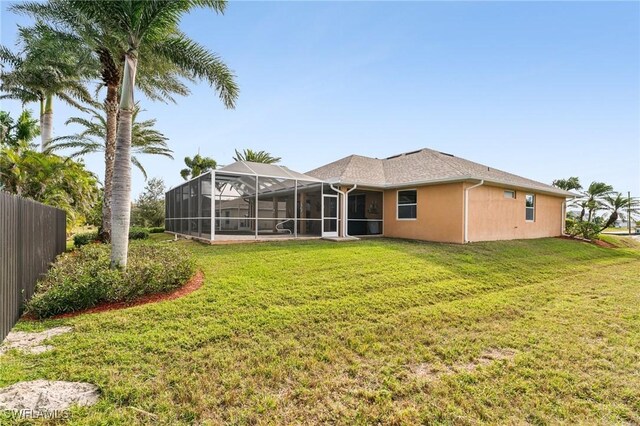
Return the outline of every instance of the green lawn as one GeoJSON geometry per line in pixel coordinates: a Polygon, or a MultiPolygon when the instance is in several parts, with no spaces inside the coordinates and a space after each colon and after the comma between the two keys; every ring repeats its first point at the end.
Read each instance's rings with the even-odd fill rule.
{"type": "MultiPolygon", "coordinates": [[[[628,233],[629,231],[628,227],[609,227],[602,231],[604,233],[628,233]]],[[[638,226],[632,225],[631,229],[631,233],[635,235],[635,230],[638,226]]]]}
{"type": "MultiPolygon", "coordinates": [[[[640,423],[640,250],[633,248],[608,249],[585,243],[558,239],[449,245],[375,239],[344,243],[309,241],[214,246],[182,241],[194,254],[206,276],[204,288],[175,301],[45,323],[19,322],[18,329],[27,330],[71,324],[76,332],[51,339],[57,350],[39,355],[9,354],[0,359],[0,386],[38,378],[92,382],[100,386],[104,396],[98,406],[74,411],[70,424],[309,424],[326,423],[349,424],[457,424],[640,423]],[[489,352],[504,354],[503,359],[486,359],[489,352]]],[[[170,244],[160,235],[151,244],[170,244]]]]}

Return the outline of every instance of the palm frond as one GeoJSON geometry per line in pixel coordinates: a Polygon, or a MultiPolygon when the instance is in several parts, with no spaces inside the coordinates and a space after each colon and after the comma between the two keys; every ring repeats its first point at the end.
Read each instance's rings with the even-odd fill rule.
{"type": "Polygon", "coordinates": [[[144,168],[137,158],[135,156],[131,156],[131,160],[132,164],[138,168],[142,173],[144,177],[145,181],[148,178],[146,170],[144,168]]]}
{"type": "Polygon", "coordinates": [[[53,139],[45,146],[45,152],[52,153],[68,149],[78,149],[69,156],[71,157],[81,157],[91,153],[102,152],[104,151],[104,144],[82,136],[80,133],[75,135],[62,136],[53,139]]]}
{"type": "Polygon", "coordinates": [[[235,76],[219,56],[215,55],[199,44],[182,34],[179,34],[175,36],[157,43],[154,48],[158,55],[163,56],[166,60],[171,62],[181,69],[192,74],[195,78],[206,80],[217,92],[224,105],[228,108],[234,108],[239,93],[239,89],[235,81],[235,76]]]}

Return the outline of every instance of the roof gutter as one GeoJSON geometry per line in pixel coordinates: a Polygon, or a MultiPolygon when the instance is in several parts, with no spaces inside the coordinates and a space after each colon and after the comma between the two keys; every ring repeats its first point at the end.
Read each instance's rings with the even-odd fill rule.
{"type": "Polygon", "coordinates": [[[464,190],[464,236],[463,243],[469,243],[468,236],[468,215],[469,209],[468,205],[469,197],[469,192],[470,190],[483,185],[485,181],[480,179],[480,182],[473,186],[469,187],[464,190]]]}
{"type": "Polygon", "coordinates": [[[575,198],[577,195],[571,192],[558,189],[544,188],[519,184],[503,181],[486,179],[467,175],[465,176],[437,179],[412,181],[399,184],[368,184],[363,182],[347,181],[335,181],[337,180],[327,181],[337,185],[343,185],[347,186],[356,184],[364,187],[382,190],[386,189],[409,188],[422,185],[432,185],[470,181],[478,181],[482,180],[487,185],[493,185],[521,191],[523,190],[552,196],[570,198],[575,198]]]}

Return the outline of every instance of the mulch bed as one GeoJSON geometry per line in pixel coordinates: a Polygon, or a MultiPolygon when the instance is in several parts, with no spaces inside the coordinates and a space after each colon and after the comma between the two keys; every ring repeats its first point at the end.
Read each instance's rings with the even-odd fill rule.
{"type": "Polygon", "coordinates": [[[594,244],[600,247],[609,248],[616,248],[616,246],[608,242],[596,239],[595,239],[591,242],[594,244]]]}
{"type": "MultiPolygon", "coordinates": [[[[176,299],[187,295],[197,290],[203,285],[204,275],[202,271],[197,271],[195,275],[183,286],[171,292],[146,295],[132,301],[124,302],[106,302],[91,308],[57,315],[48,319],[60,319],[73,317],[84,314],[96,313],[127,308],[140,305],[176,299]]],[[[35,320],[36,319],[25,315],[25,319],[35,320]]]]}
{"type": "Polygon", "coordinates": [[[565,235],[557,237],[558,238],[565,239],[586,243],[593,244],[600,247],[607,248],[617,248],[616,246],[608,242],[596,239],[590,240],[578,237],[573,237],[565,235]]]}

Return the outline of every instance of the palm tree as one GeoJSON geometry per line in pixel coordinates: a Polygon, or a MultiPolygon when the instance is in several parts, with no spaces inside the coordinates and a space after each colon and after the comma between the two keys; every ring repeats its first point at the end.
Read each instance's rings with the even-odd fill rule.
{"type": "Polygon", "coordinates": [[[623,212],[628,212],[631,216],[638,215],[639,211],[639,205],[638,200],[630,197],[624,197],[619,193],[615,192],[603,196],[603,208],[611,212],[608,219],[601,228],[598,233],[611,226],[615,223],[618,218],[625,219],[631,221],[632,217],[625,217],[623,212]]]}
{"type": "Polygon", "coordinates": [[[8,112],[0,111],[0,144],[10,145],[16,147],[19,145],[30,145],[32,140],[36,138],[40,134],[40,130],[38,121],[32,117],[31,111],[27,110],[23,110],[15,123],[8,112]]]}
{"type": "Polygon", "coordinates": [[[131,204],[131,163],[132,116],[135,106],[134,95],[139,62],[171,64],[160,69],[170,76],[170,70],[179,69],[183,75],[206,80],[217,92],[226,107],[233,108],[239,92],[233,74],[219,58],[181,32],[178,27],[181,17],[196,7],[207,7],[222,13],[226,5],[225,0],[134,0],[105,2],[77,0],[59,0],[54,2],[74,11],[93,26],[102,34],[107,34],[114,42],[106,46],[112,58],[121,61],[113,45],[119,46],[124,50],[121,88],[118,111],[118,122],[116,128],[116,147],[114,163],[112,203],[112,244],[111,261],[112,267],[126,268],[128,249],[128,233],[131,204]]]}
{"type": "Polygon", "coordinates": [[[34,119],[30,110],[23,110],[18,118],[13,130],[14,130],[15,143],[20,144],[30,144],[40,133],[40,127],[37,119],[34,119]]]}
{"type": "Polygon", "coordinates": [[[579,218],[580,221],[584,220],[585,213],[587,213],[587,222],[591,222],[593,215],[604,207],[604,203],[603,198],[612,194],[613,192],[613,186],[601,182],[597,182],[593,181],[586,190],[582,193],[582,197],[578,200],[578,204],[581,208],[581,212],[579,218]]]}
{"type": "Polygon", "coordinates": [[[55,155],[34,151],[27,143],[21,143],[15,146],[5,146],[0,149],[0,189],[12,193],[63,209],[67,212],[67,224],[69,225],[77,221],[80,217],[88,214],[95,203],[98,195],[97,179],[92,173],[86,170],[84,164],[55,155]]]}
{"type": "Polygon", "coordinates": [[[215,169],[217,166],[217,162],[212,158],[208,157],[204,157],[197,153],[193,158],[185,157],[184,161],[187,168],[181,170],[180,175],[186,180],[196,177],[208,171],[215,169]]]}
{"type": "Polygon", "coordinates": [[[43,151],[52,136],[53,126],[53,99],[56,97],[81,110],[85,109],[81,103],[92,103],[91,96],[84,84],[95,74],[91,58],[78,54],[77,44],[70,38],[62,38],[44,26],[37,26],[32,28],[19,28],[19,39],[22,51],[16,55],[4,46],[0,46],[0,63],[10,66],[10,70],[1,69],[0,99],[18,99],[24,104],[37,101],[40,106],[40,124],[41,148],[43,151]]]}
{"type": "Polygon", "coordinates": [[[270,164],[278,163],[281,159],[281,157],[274,157],[269,153],[265,151],[254,151],[250,149],[245,149],[240,153],[236,148],[235,152],[234,161],[245,161],[261,163],[270,164]]]}
{"type": "MultiPolygon", "coordinates": [[[[106,151],[105,142],[108,128],[105,114],[95,110],[91,110],[92,119],[88,119],[81,117],[73,117],[67,120],[65,124],[77,124],[84,127],[83,131],[77,134],[57,138],[52,140],[45,152],[53,152],[65,149],[78,149],[69,157],[76,157],[98,152],[106,151]]],[[[132,151],[136,154],[161,155],[173,159],[172,152],[167,145],[168,138],[154,128],[157,120],[153,119],[141,121],[136,120],[141,108],[137,103],[132,116],[132,151]]],[[[138,168],[147,180],[147,173],[137,157],[132,154],[131,163],[138,168]]],[[[111,182],[105,179],[104,186],[105,193],[111,193],[111,182]]]]}
{"type": "Polygon", "coordinates": [[[552,182],[552,185],[558,188],[568,191],[577,190],[581,190],[582,186],[579,181],[579,177],[571,177],[567,179],[557,179],[552,182]]]}
{"type": "MultiPolygon", "coordinates": [[[[51,0],[46,3],[34,2],[25,2],[11,6],[11,10],[47,22],[51,30],[59,34],[62,39],[81,40],[81,49],[97,58],[102,86],[107,89],[104,105],[106,111],[105,172],[105,183],[112,182],[113,176],[116,146],[116,135],[122,78],[124,71],[124,64],[122,60],[129,49],[125,34],[113,32],[109,21],[99,22],[93,14],[78,6],[78,2],[63,0],[51,0]]],[[[184,96],[191,93],[182,80],[192,81],[197,77],[202,77],[202,73],[195,69],[178,65],[153,51],[154,45],[145,43],[140,46],[138,56],[141,60],[135,87],[140,89],[148,99],[175,103],[174,94],[184,96]]],[[[102,223],[99,235],[103,241],[109,241],[111,233],[111,200],[110,185],[105,190],[102,208],[102,223]]],[[[98,15],[110,13],[108,6],[98,9],[98,15]]]]}

